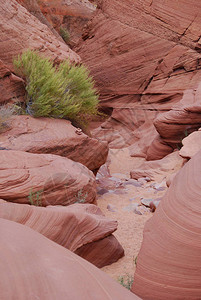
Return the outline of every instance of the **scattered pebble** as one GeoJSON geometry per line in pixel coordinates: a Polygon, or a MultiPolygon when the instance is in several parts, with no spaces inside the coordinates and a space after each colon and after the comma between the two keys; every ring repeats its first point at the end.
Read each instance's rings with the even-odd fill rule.
{"type": "Polygon", "coordinates": [[[151,199],[147,199],[143,198],[141,200],[141,204],[142,204],[147,207],[150,207],[150,203],[153,202],[153,199],[149,198],[151,199]]]}
{"type": "Polygon", "coordinates": [[[108,204],[107,207],[108,210],[112,212],[116,212],[117,210],[117,209],[114,205],[110,204],[108,204]]]}

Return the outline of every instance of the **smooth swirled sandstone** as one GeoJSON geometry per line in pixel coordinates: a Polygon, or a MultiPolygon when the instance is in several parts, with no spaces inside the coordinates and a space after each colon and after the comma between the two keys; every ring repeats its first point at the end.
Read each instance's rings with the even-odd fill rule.
{"type": "Polygon", "coordinates": [[[34,154],[21,151],[7,150],[0,150],[0,198],[11,202],[26,203],[45,206],[50,205],[68,205],[77,202],[94,202],[96,198],[96,185],[95,178],[92,172],[82,164],[57,155],[47,154],[34,154]]]}
{"type": "Polygon", "coordinates": [[[0,269],[4,271],[0,275],[0,286],[1,300],[9,300],[13,299],[18,300],[33,300],[38,299],[49,300],[53,300],[57,299],[62,300],[70,299],[83,300],[130,300],[141,299],[128,291],[119,284],[113,280],[103,272],[91,264],[75,254],[51,241],[42,235],[26,226],[8,220],[0,219],[0,269]]]}
{"type": "Polygon", "coordinates": [[[114,262],[124,255],[124,251],[123,249],[115,237],[111,235],[117,228],[117,221],[111,220],[105,217],[101,211],[97,206],[90,204],[74,204],[66,207],[60,206],[37,207],[32,205],[12,203],[2,201],[2,204],[0,201],[0,218],[6,219],[12,221],[25,225],[42,234],[46,237],[66,248],[76,253],[89,261],[95,265],[101,267],[114,262]]]}
{"type": "Polygon", "coordinates": [[[108,147],[106,142],[102,142],[95,138],[91,138],[71,125],[71,122],[66,120],[46,118],[35,118],[23,115],[25,116],[15,116],[11,118],[9,122],[10,130],[0,135],[0,147],[3,147],[14,150],[19,150],[34,153],[47,153],[59,155],[81,163],[93,171],[98,170],[100,166],[104,164],[106,160],[108,152],[108,147]]]}
{"type": "Polygon", "coordinates": [[[137,267],[132,288],[132,291],[144,299],[163,300],[171,300],[175,299],[188,300],[200,299],[201,291],[201,190],[201,181],[200,177],[201,171],[201,151],[199,151],[181,170],[174,178],[166,194],[160,203],[153,217],[145,225],[143,241],[137,262],[137,267]]]}

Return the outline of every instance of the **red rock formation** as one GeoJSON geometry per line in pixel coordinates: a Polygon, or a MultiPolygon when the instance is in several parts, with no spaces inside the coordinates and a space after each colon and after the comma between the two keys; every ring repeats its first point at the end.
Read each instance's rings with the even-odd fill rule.
{"type": "Polygon", "coordinates": [[[10,65],[12,68],[12,62],[13,58],[28,48],[34,49],[39,51],[45,55],[50,57],[56,61],[60,61],[65,59],[69,59],[76,62],[80,61],[80,57],[74,52],[66,45],[58,40],[47,26],[41,23],[37,18],[32,15],[23,7],[14,0],[9,0],[5,1],[1,1],[0,6],[1,23],[0,42],[0,58],[5,65],[10,65]]]}
{"type": "Polygon", "coordinates": [[[175,151],[162,159],[153,161],[146,161],[141,164],[138,168],[131,171],[130,174],[131,178],[136,179],[138,179],[142,177],[148,177],[152,179],[153,180],[158,180],[158,178],[161,178],[161,180],[168,177],[178,171],[182,168],[186,161],[186,160],[179,155],[179,151],[175,151]]]}
{"type": "MultiPolygon", "coordinates": [[[[39,4],[42,12],[47,19],[59,33],[60,27],[65,28],[69,32],[70,36],[69,44],[74,45],[78,42],[82,35],[83,28],[87,22],[88,22],[96,8],[95,5],[91,4],[88,0],[83,1],[81,0],[75,0],[71,1],[67,0],[40,0],[39,4]]],[[[27,0],[22,0],[25,1],[27,0]]]]}
{"type": "Polygon", "coordinates": [[[116,261],[124,255],[124,250],[116,239],[111,233],[117,229],[117,222],[106,218],[97,206],[86,204],[74,204],[67,207],[49,206],[46,208],[13,203],[3,202],[0,205],[0,218],[6,219],[20,223],[29,227],[64,247],[74,252],[99,267],[103,267],[116,261]]]}
{"type": "Polygon", "coordinates": [[[23,102],[24,100],[25,92],[24,85],[24,81],[20,78],[15,75],[5,66],[1,60],[0,61],[0,93],[1,95],[0,100],[0,104],[5,104],[8,102],[17,102],[15,101],[23,102]]]}
{"type": "Polygon", "coordinates": [[[171,152],[176,148],[180,147],[183,138],[194,130],[198,129],[201,125],[201,83],[196,90],[185,91],[184,96],[178,105],[174,106],[171,110],[165,113],[161,114],[155,119],[154,124],[158,133],[158,135],[148,149],[146,158],[149,160],[159,159],[171,152]]]}
{"type": "Polygon", "coordinates": [[[107,265],[111,264],[115,262],[120,258],[124,256],[124,251],[122,247],[119,243],[117,239],[112,235],[109,235],[109,236],[101,240],[96,241],[85,245],[76,250],[75,253],[84,258],[95,265],[100,268],[107,265]]]}
{"type": "Polygon", "coordinates": [[[40,234],[25,226],[11,221],[0,219],[0,269],[4,271],[0,275],[0,282],[1,300],[15,299],[16,300],[30,300],[41,299],[46,300],[55,299],[64,300],[68,299],[91,300],[134,300],[139,298],[122,287],[103,272],[68,250],[51,241],[40,234]]]}
{"type": "Polygon", "coordinates": [[[39,21],[48,26],[55,36],[61,41],[62,41],[62,39],[60,35],[58,33],[48,21],[42,13],[38,4],[37,0],[16,0],[19,4],[23,5],[29,12],[37,18],[39,19],[39,21]]]}
{"type": "Polygon", "coordinates": [[[45,206],[50,205],[68,205],[77,202],[88,202],[92,203],[96,197],[96,186],[94,174],[80,163],[71,161],[70,159],[50,154],[34,154],[21,151],[5,150],[0,150],[0,198],[11,202],[26,203],[45,206]]]}
{"type": "Polygon", "coordinates": [[[10,130],[0,135],[0,147],[4,147],[9,149],[16,150],[25,151],[33,153],[48,153],[63,156],[83,164],[96,173],[100,166],[104,164],[107,158],[108,150],[107,143],[98,140],[94,138],[91,138],[82,132],[78,132],[76,128],[71,125],[70,121],[58,119],[42,118],[33,118],[29,116],[15,116],[10,119],[10,130]]]}
{"type": "Polygon", "coordinates": [[[179,154],[183,157],[188,158],[192,158],[201,148],[201,127],[199,130],[192,133],[188,136],[182,140],[182,144],[183,146],[179,152],[179,154]]]}
{"type": "Polygon", "coordinates": [[[182,169],[174,178],[166,194],[160,203],[153,217],[145,225],[142,247],[138,256],[136,272],[134,278],[134,283],[132,287],[132,291],[144,299],[154,300],[159,299],[167,300],[172,299],[185,299],[187,300],[200,299],[201,291],[201,259],[200,255],[201,249],[201,183],[200,177],[201,169],[201,151],[199,151],[182,169]]]}
{"type": "MultiPolygon", "coordinates": [[[[183,90],[196,88],[200,80],[201,70],[201,57],[200,26],[201,18],[198,12],[201,8],[201,3],[196,0],[190,2],[186,0],[176,1],[150,0],[144,1],[138,0],[134,1],[130,0],[125,1],[115,0],[104,0],[99,3],[99,8],[93,18],[88,24],[83,37],[85,41],[80,44],[77,50],[83,60],[89,67],[100,91],[103,108],[113,109],[112,114],[108,121],[95,131],[101,139],[109,141],[114,149],[133,144],[140,139],[140,126],[152,122],[159,112],[167,111],[182,98],[183,90]]],[[[144,142],[143,149],[150,145],[150,137],[148,143],[144,142]]]]}

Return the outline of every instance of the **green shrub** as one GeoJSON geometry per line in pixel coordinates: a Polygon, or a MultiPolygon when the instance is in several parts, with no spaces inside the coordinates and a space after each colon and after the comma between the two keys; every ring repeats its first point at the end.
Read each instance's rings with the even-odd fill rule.
{"type": "Polygon", "coordinates": [[[62,27],[60,27],[60,34],[63,40],[67,43],[69,43],[70,39],[70,34],[68,30],[62,27]]]}
{"type": "Polygon", "coordinates": [[[118,279],[118,281],[121,285],[129,290],[131,289],[133,282],[133,276],[132,276],[128,274],[127,274],[123,276],[119,276],[118,279]]]}
{"type": "Polygon", "coordinates": [[[41,57],[36,51],[28,50],[14,60],[14,64],[17,74],[26,79],[26,89],[27,93],[26,108],[27,113],[35,117],[45,117],[64,118],[77,121],[83,120],[85,121],[93,115],[97,115],[98,97],[94,87],[94,83],[92,79],[89,75],[89,71],[82,65],[71,65],[68,60],[60,64],[57,68],[53,66],[53,62],[46,58],[41,57]]]}

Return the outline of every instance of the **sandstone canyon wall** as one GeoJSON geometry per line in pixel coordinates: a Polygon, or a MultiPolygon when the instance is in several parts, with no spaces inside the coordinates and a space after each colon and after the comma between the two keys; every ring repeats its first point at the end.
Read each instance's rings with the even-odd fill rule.
{"type": "Polygon", "coordinates": [[[200,203],[201,187],[200,175],[201,171],[201,151],[199,151],[180,171],[173,180],[166,194],[157,209],[154,216],[145,224],[143,242],[137,260],[137,269],[134,278],[134,282],[132,290],[143,299],[151,300],[162,299],[162,300],[177,299],[187,300],[200,299],[201,293],[201,259],[200,255],[201,247],[201,207],[200,203]]]}
{"type": "MultiPolygon", "coordinates": [[[[89,23],[83,35],[84,41],[80,43],[76,50],[80,55],[82,59],[89,67],[97,83],[101,96],[101,104],[104,110],[111,113],[111,118],[94,131],[94,135],[109,142],[111,147],[116,148],[124,147],[136,143],[132,151],[134,155],[146,156],[147,151],[154,138],[158,135],[153,125],[153,121],[159,113],[169,111],[183,96],[184,91],[197,89],[201,74],[201,38],[200,33],[201,25],[201,16],[198,12],[201,8],[201,3],[197,1],[148,0],[144,1],[138,0],[134,1],[130,0],[123,1],[117,0],[101,0],[95,15],[89,23]],[[147,135],[146,140],[142,146],[139,140],[144,134],[147,135]]],[[[189,104],[194,102],[193,97],[189,97],[189,104]]]]}

